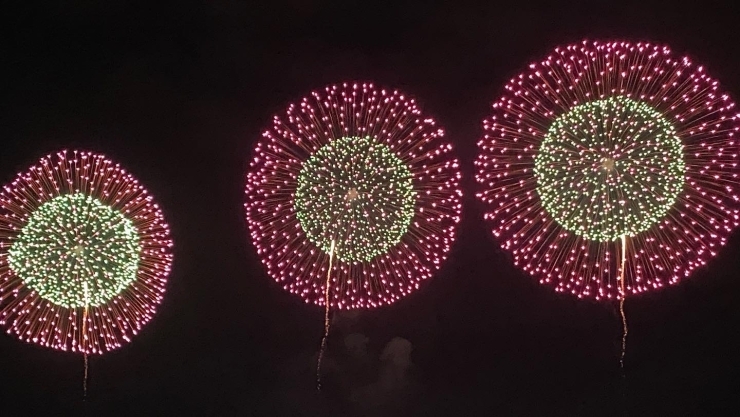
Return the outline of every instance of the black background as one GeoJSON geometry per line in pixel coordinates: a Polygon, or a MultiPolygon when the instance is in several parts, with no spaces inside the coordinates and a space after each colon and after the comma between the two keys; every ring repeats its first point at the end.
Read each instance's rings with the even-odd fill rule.
{"type": "Polygon", "coordinates": [[[45,2],[43,6],[3,3],[0,13],[0,142],[0,182],[7,182],[46,153],[63,148],[83,148],[104,153],[136,175],[163,206],[175,241],[175,262],[166,297],[156,316],[128,346],[91,360],[89,399],[82,402],[82,357],[21,343],[10,336],[0,334],[0,415],[387,416],[555,416],[702,416],[737,415],[740,375],[739,238],[737,233],[714,261],[681,285],[627,301],[630,329],[625,386],[618,367],[620,322],[614,306],[560,296],[516,270],[481,223],[481,207],[475,199],[472,163],[485,116],[507,80],[558,45],[588,39],[652,40],[703,63],[733,97],[740,97],[738,16],[729,5],[633,2],[468,3],[321,1],[303,0],[258,4],[228,0],[205,2],[134,2],[85,0],[45,2]],[[286,293],[266,275],[247,237],[242,207],[244,178],[253,145],[273,115],[312,90],[330,83],[363,79],[416,96],[424,111],[444,126],[463,163],[465,202],[459,239],[440,273],[413,295],[388,308],[338,316],[330,341],[326,390],[315,392],[313,366],[322,328],[322,310],[286,293]],[[349,350],[343,339],[351,334],[368,345],[349,350]],[[414,347],[409,361],[402,345],[414,347]]]}

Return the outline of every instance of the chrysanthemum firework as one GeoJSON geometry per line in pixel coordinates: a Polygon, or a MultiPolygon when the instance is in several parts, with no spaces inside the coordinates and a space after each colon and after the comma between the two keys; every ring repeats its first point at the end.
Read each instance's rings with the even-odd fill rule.
{"type": "Polygon", "coordinates": [[[327,294],[331,306],[342,309],[365,308],[390,304],[415,290],[439,268],[454,239],[461,208],[460,174],[457,160],[452,155],[452,146],[443,140],[443,130],[430,118],[423,115],[414,100],[397,91],[379,89],[370,84],[342,84],[329,87],[289,106],[285,115],[275,117],[272,129],[266,131],[257,145],[247,178],[245,209],[252,239],[270,275],[287,290],[300,296],[308,302],[324,305],[327,294]],[[326,286],[327,275],[331,284],[326,286]]]}
{"type": "Polygon", "coordinates": [[[687,58],[673,56],[668,48],[646,43],[608,42],[586,42],[557,49],[508,83],[505,94],[493,105],[493,115],[484,122],[486,136],[479,142],[480,154],[476,162],[478,181],[483,189],[478,195],[488,207],[485,215],[504,248],[512,252],[516,263],[545,284],[552,285],[558,291],[599,299],[622,298],[678,282],[715,255],[738,223],[738,132],[740,124],[733,103],[704,69],[687,58]]]}
{"type": "Polygon", "coordinates": [[[87,152],[61,152],[42,158],[39,163],[22,173],[0,192],[0,324],[22,340],[61,350],[93,354],[100,354],[119,347],[130,340],[152,317],[163,295],[172,260],[170,235],[161,211],[137,180],[118,165],[99,155],[87,152]]]}

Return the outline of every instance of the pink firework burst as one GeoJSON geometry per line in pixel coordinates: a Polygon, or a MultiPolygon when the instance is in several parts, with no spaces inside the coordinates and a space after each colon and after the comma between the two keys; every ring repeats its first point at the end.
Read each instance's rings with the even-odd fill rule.
{"type": "Polygon", "coordinates": [[[300,296],[307,302],[335,307],[341,309],[370,308],[390,304],[414,291],[440,267],[454,240],[461,209],[460,172],[450,144],[443,140],[443,130],[430,118],[423,115],[414,100],[397,91],[380,89],[371,84],[345,84],[328,86],[289,106],[285,114],[274,118],[273,127],[265,132],[256,147],[247,177],[245,210],[252,240],[270,275],[287,290],[300,296]]]}
{"type": "Polygon", "coordinates": [[[21,340],[60,350],[92,354],[101,354],[119,347],[128,342],[154,315],[156,306],[161,302],[172,261],[172,242],[162,212],[138,181],[117,164],[98,154],[79,151],[62,151],[43,158],[35,165],[20,174],[0,192],[0,324],[21,340]]]}
{"type": "Polygon", "coordinates": [[[493,106],[493,115],[484,122],[486,134],[480,142],[475,174],[482,190],[477,195],[488,207],[485,216],[505,249],[511,252],[517,265],[557,291],[599,299],[617,299],[677,283],[716,254],[738,223],[738,115],[734,113],[734,104],[704,69],[685,57],[675,57],[667,47],[644,43],[586,41],[554,50],[545,60],[533,64],[505,86],[505,94],[493,106]]]}

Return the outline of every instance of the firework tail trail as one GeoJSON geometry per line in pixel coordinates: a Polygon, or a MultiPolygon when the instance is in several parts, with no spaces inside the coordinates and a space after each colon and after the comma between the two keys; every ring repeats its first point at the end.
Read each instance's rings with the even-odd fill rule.
{"type": "Polygon", "coordinates": [[[328,335],[330,328],[330,281],[336,242],[336,239],[332,239],[329,257],[329,265],[327,273],[325,293],[325,307],[324,328],[324,332],[321,343],[317,364],[317,390],[321,390],[321,367],[322,361],[326,348],[328,335]]]}
{"type": "MultiPolygon", "coordinates": [[[[88,373],[89,367],[87,345],[87,325],[90,301],[89,292],[89,288],[87,282],[83,283],[85,302],[85,307],[83,311],[83,315],[82,332],[81,341],[83,345],[83,358],[84,364],[83,387],[83,401],[86,401],[88,388],[88,373]]],[[[86,262],[83,259],[82,263],[89,268],[86,262]]]]}
{"type": "MultiPolygon", "coordinates": [[[[83,388],[83,401],[86,401],[87,397],[88,383],[88,355],[85,350],[84,355],[84,365],[83,388]]],[[[83,328],[82,332],[84,337],[86,337],[86,332],[88,313],[88,307],[85,307],[83,315],[83,328]]]]}
{"type": "Polygon", "coordinates": [[[620,282],[620,288],[621,296],[619,305],[623,328],[620,360],[620,366],[623,378],[625,376],[624,369],[624,360],[626,352],[626,345],[628,330],[627,321],[624,306],[626,296],[625,289],[625,267],[626,261],[627,239],[626,234],[621,237],[622,248],[621,253],[620,282]]]}
{"type": "Polygon", "coordinates": [[[626,399],[627,394],[626,379],[626,374],[624,366],[624,362],[626,351],[626,346],[628,331],[627,321],[624,306],[626,297],[625,286],[625,270],[627,254],[627,235],[621,235],[621,247],[620,278],[620,288],[621,296],[619,306],[622,323],[622,338],[620,358],[620,368],[622,380],[622,387],[623,415],[627,416],[626,399]]]}

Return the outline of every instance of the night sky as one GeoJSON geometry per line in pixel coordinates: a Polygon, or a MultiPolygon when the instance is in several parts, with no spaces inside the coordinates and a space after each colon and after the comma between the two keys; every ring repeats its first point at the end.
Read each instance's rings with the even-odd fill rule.
{"type": "Polygon", "coordinates": [[[630,323],[625,384],[618,365],[621,324],[615,305],[558,295],[516,269],[482,223],[482,207],[474,197],[473,161],[484,118],[508,79],[556,46],[589,38],[661,42],[703,64],[736,100],[740,100],[740,40],[733,5],[684,7],[676,2],[554,2],[548,6],[527,2],[431,5],[426,2],[292,1],[260,6],[234,0],[142,2],[80,0],[49,2],[42,7],[4,4],[0,16],[0,141],[0,182],[4,183],[51,151],[77,148],[100,152],[132,171],[158,200],[170,224],[175,245],[175,260],[165,299],[156,316],[132,342],[119,350],[91,358],[89,400],[82,402],[82,357],[23,343],[0,333],[0,415],[193,416],[733,416],[740,404],[740,231],[714,260],[678,286],[628,300],[626,308],[630,323]],[[253,146],[274,115],[310,92],[331,83],[358,80],[398,89],[416,97],[423,110],[443,125],[463,165],[465,200],[459,238],[442,270],[418,291],[389,308],[336,315],[329,343],[325,391],[315,392],[315,358],[323,327],[323,310],[283,291],[265,272],[249,240],[242,206],[245,175],[253,146]]]}

